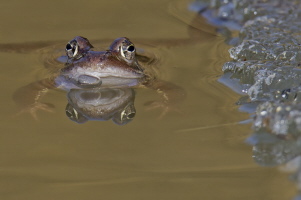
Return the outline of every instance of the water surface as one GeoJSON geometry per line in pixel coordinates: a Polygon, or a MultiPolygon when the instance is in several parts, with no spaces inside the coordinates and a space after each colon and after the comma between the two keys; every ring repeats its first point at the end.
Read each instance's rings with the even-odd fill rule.
{"type": "Polygon", "coordinates": [[[292,197],[296,189],[287,179],[285,175],[272,168],[260,168],[253,162],[251,148],[243,143],[250,132],[250,125],[239,125],[238,122],[249,118],[248,114],[239,112],[235,102],[240,96],[218,82],[223,63],[229,60],[226,45],[223,38],[212,34],[212,28],[208,27],[201,31],[188,31],[187,23],[194,17],[186,11],[187,2],[171,2],[167,0],[123,1],[54,1],[41,3],[34,0],[24,2],[14,1],[2,2],[1,22],[0,43],[28,43],[23,53],[9,51],[0,53],[2,70],[1,77],[1,137],[0,154],[1,158],[0,173],[0,197],[6,200],[21,199],[131,199],[280,199],[292,197]],[[117,126],[111,121],[91,121],[84,124],[76,124],[68,119],[64,111],[67,101],[65,92],[57,90],[49,91],[42,101],[54,104],[54,113],[38,112],[38,120],[34,120],[29,114],[16,115],[19,111],[12,99],[12,95],[18,88],[41,78],[45,73],[43,62],[45,56],[44,51],[29,44],[37,44],[41,41],[49,43],[45,47],[50,56],[57,50],[63,52],[64,44],[76,35],[85,36],[100,46],[105,46],[109,41],[121,36],[128,36],[139,47],[138,43],[142,43],[160,57],[159,71],[162,79],[182,86],[187,91],[187,98],[179,107],[182,112],[171,111],[159,120],[162,109],[147,110],[146,102],[159,98],[154,90],[142,89],[136,90],[136,105],[137,114],[134,120],[125,126],[117,126]],[[195,43],[188,39],[195,36],[195,43]],[[191,42],[182,43],[183,39],[191,42]]]}

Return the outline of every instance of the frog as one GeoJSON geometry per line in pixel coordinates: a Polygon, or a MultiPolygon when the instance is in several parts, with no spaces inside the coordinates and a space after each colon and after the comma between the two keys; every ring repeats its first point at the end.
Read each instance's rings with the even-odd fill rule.
{"type": "Polygon", "coordinates": [[[66,88],[70,87],[73,88],[80,87],[78,88],[105,87],[113,87],[136,86],[141,80],[147,76],[138,62],[136,58],[136,49],[133,43],[126,37],[117,38],[110,46],[108,50],[104,51],[91,51],[92,46],[86,37],[77,36],[66,45],[66,54],[68,58],[66,65],[61,71],[59,76],[55,80],[57,86],[66,88]]]}
{"type": "Polygon", "coordinates": [[[181,87],[170,82],[159,79],[152,70],[150,66],[143,66],[139,61],[135,45],[126,37],[121,37],[114,40],[106,51],[94,51],[93,46],[87,38],[81,36],[77,36],[67,43],[65,50],[66,54],[63,67],[58,70],[50,77],[45,78],[29,84],[18,89],[13,96],[14,101],[19,105],[21,110],[19,114],[27,112],[31,114],[37,120],[37,111],[41,110],[49,112],[53,112],[53,106],[41,102],[41,98],[51,89],[60,89],[68,91],[76,89],[111,88],[146,88],[154,90],[161,96],[161,100],[148,102],[147,105],[149,109],[162,108],[162,112],[159,117],[160,118],[172,110],[178,110],[176,105],[184,100],[186,96],[185,90],[181,87]]]}

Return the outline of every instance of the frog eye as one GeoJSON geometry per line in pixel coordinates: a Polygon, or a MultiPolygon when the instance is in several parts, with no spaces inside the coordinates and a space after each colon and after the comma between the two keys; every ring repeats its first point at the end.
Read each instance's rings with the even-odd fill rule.
{"type": "Polygon", "coordinates": [[[122,56],[123,57],[127,60],[129,61],[134,59],[135,53],[136,50],[134,45],[132,44],[128,45],[125,45],[127,46],[122,45],[120,51],[120,52],[122,56]]]}
{"type": "Polygon", "coordinates": [[[131,52],[134,52],[135,50],[135,49],[134,45],[131,45],[127,47],[127,50],[131,52]]]}
{"type": "Polygon", "coordinates": [[[116,113],[112,119],[114,123],[115,123],[119,125],[124,125],[128,123],[134,119],[136,112],[135,108],[133,104],[134,103],[131,103],[125,107],[120,113],[116,113]]]}
{"type": "Polygon", "coordinates": [[[89,120],[82,114],[77,111],[72,105],[68,103],[65,110],[67,117],[71,120],[78,123],[84,123],[89,120]]]}
{"type": "Polygon", "coordinates": [[[78,52],[78,43],[75,41],[74,40],[70,41],[66,46],[66,50],[65,48],[66,51],[66,55],[67,53],[68,58],[73,58],[77,56],[78,52]]]}

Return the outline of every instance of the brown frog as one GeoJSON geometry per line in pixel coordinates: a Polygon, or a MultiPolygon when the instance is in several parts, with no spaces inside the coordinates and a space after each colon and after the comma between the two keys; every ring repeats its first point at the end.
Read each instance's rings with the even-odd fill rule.
{"type": "Polygon", "coordinates": [[[136,57],[136,48],[132,42],[126,37],[122,37],[115,40],[106,51],[91,51],[93,47],[87,39],[83,37],[77,36],[66,45],[66,54],[68,58],[64,67],[57,72],[55,76],[32,83],[17,90],[14,95],[14,100],[21,108],[23,112],[29,112],[36,119],[36,110],[52,111],[50,104],[41,103],[40,100],[44,93],[49,89],[60,88],[69,91],[70,89],[113,88],[122,88],[126,87],[143,88],[148,88],[156,90],[161,95],[162,100],[158,102],[153,102],[148,105],[152,108],[161,107],[163,108],[162,116],[173,107],[174,110],[176,103],[185,99],[185,91],[180,87],[168,82],[157,79],[154,75],[151,70],[140,65],[136,57]]]}
{"type": "Polygon", "coordinates": [[[107,51],[90,51],[93,47],[87,39],[79,36],[69,42],[66,46],[66,52],[68,59],[65,68],[62,69],[59,76],[55,79],[57,87],[62,87],[67,89],[77,87],[81,88],[92,87],[121,87],[136,86],[147,77],[143,69],[138,62],[136,58],[136,49],[133,43],[126,37],[116,39],[111,45],[107,51]]]}

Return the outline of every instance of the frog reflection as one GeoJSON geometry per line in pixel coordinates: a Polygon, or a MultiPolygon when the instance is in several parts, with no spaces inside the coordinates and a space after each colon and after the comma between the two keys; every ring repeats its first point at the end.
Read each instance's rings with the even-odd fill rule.
{"type": "Polygon", "coordinates": [[[91,51],[93,47],[87,39],[83,37],[77,36],[66,45],[67,60],[63,68],[59,69],[53,76],[30,84],[19,89],[15,93],[13,97],[15,101],[21,108],[23,112],[29,112],[35,118],[37,118],[36,111],[38,110],[51,111],[51,107],[47,104],[40,102],[41,96],[48,90],[58,88],[68,91],[72,89],[110,88],[127,88],[131,87],[140,88],[149,88],[157,91],[161,97],[161,101],[152,102],[150,105],[151,108],[163,108],[162,116],[169,111],[176,108],[177,103],[181,102],[185,97],[185,91],[180,87],[172,83],[160,80],[152,72],[151,66],[141,66],[136,57],[136,48],[132,42],[127,38],[123,37],[115,40],[106,51],[91,51]]]}
{"type": "Polygon", "coordinates": [[[94,89],[72,89],[67,93],[68,103],[66,109],[66,115],[73,121],[80,123],[84,123],[89,120],[97,120],[104,121],[112,119],[113,123],[120,125],[124,125],[130,122],[134,119],[136,112],[134,105],[135,94],[132,88],[98,88],[94,89]]]}

